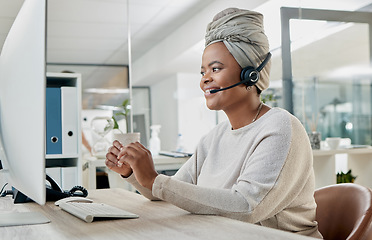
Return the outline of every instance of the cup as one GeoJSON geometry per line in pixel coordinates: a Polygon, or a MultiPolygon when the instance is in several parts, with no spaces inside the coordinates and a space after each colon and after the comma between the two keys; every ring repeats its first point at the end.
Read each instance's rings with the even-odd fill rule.
{"type": "Polygon", "coordinates": [[[113,136],[114,140],[118,140],[123,146],[125,146],[131,143],[138,142],[136,141],[140,142],[140,134],[139,132],[135,132],[133,133],[114,133],[113,136]]]}
{"type": "Polygon", "coordinates": [[[329,137],[331,138],[326,138],[326,143],[328,144],[329,148],[333,150],[338,148],[340,144],[341,138],[339,137],[329,137]]]}

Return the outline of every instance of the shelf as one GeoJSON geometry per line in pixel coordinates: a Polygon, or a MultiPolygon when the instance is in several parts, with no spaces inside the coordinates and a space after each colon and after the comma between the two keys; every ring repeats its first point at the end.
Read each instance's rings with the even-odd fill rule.
{"type": "Polygon", "coordinates": [[[346,154],[347,162],[347,167],[353,171],[353,175],[357,176],[355,183],[371,188],[372,188],[372,175],[370,174],[372,171],[372,146],[367,146],[369,147],[359,148],[340,149],[332,150],[313,150],[313,162],[315,178],[315,187],[318,188],[323,187],[329,185],[336,184],[337,181],[336,176],[336,155],[341,154],[346,154]]]}
{"type": "Polygon", "coordinates": [[[354,148],[329,150],[326,149],[322,150],[313,150],[313,156],[329,156],[337,154],[367,154],[372,153],[372,148],[370,145],[369,147],[361,148],[354,148]]]}

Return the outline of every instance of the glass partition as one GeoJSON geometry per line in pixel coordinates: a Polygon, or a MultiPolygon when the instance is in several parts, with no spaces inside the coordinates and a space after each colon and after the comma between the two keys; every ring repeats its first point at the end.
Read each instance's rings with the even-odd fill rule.
{"type": "Polygon", "coordinates": [[[282,38],[283,88],[282,92],[274,89],[280,96],[282,106],[298,117],[309,132],[315,131],[320,132],[323,140],[328,137],[337,137],[350,138],[352,144],[361,144],[371,145],[371,115],[371,80],[372,76],[371,61],[371,13],[365,12],[356,12],[308,9],[282,8],[282,38]]]}
{"type": "Polygon", "coordinates": [[[317,131],[321,133],[323,140],[328,137],[335,137],[350,138],[353,144],[361,144],[372,145],[372,101],[371,97],[372,93],[372,77],[367,76],[365,77],[356,75],[350,79],[338,80],[327,78],[322,78],[294,79],[294,113],[304,124],[305,128],[309,131],[317,131]]]}

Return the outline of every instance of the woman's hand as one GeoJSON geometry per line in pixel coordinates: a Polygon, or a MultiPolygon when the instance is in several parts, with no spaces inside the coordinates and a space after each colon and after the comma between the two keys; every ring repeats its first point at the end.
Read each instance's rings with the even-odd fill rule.
{"type": "Polygon", "coordinates": [[[152,157],[151,152],[138,142],[135,142],[121,148],[120,152],[117,156],[118,161],[117,166],[129,166],[133,171],[138,182],[143,186],[151,190],[152,190],[152,186],[154,181],[158,174],[155,169],[152,157]]]}
{"type": "Polygon", "coordinates": [[[118,173],[124,177],[128,177],[133,173],[132,169],[129,164],[125,163],[122,163],[118,164],[118,156],[120,152],[120,150],[123,146],[119,141],[115,140],[113,143],[113,146],[110,147],[107,154],[106,153],[106,158],[105,163],[108,168],[118,173]]]}

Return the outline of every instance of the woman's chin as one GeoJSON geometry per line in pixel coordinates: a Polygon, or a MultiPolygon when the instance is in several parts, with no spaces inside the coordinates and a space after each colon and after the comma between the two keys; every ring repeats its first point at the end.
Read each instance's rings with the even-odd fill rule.
{"type": "Polygon", "coordinates": [[[215,111],[220,110],[221,110],[216,104],[210,103],[207,102],[206,105],[209,110],[217,110],[215,111]]]}

